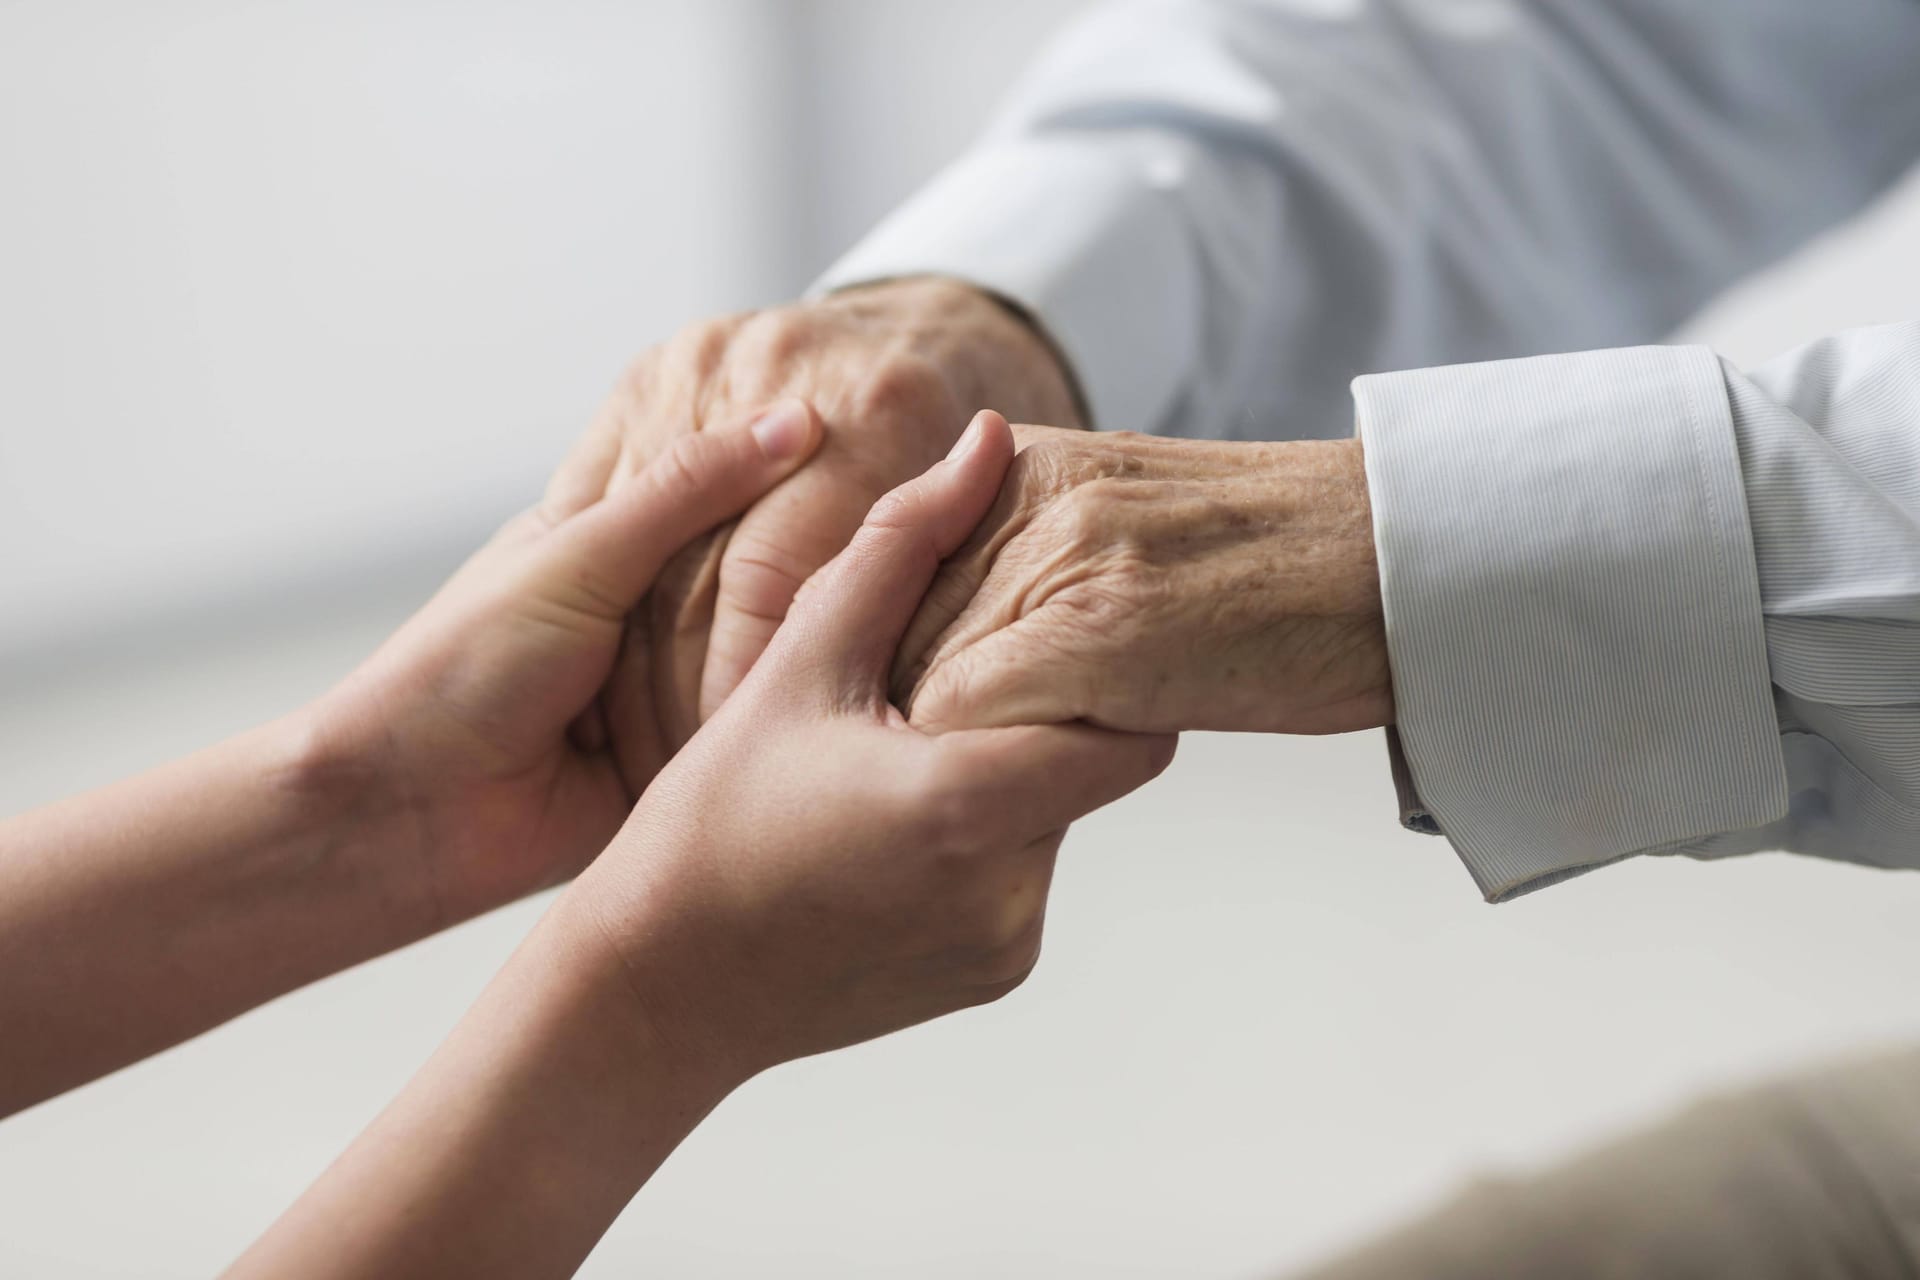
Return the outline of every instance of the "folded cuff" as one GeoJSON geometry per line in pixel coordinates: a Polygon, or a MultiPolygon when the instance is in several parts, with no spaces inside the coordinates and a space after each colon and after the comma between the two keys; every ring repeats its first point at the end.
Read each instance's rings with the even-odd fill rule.
{"type": "Polygon", "coordinates": [[[1753,547],[1723,374],[1706,348],[1646,347],[1372,375],[1353,383],[1378,545],[1399,738],[1419,805],[1453,844],[1488,901],[1509,897],[1648,849],[1769,822],[1786,812],[1787,789],[1769,676],[1753,547]]]}
{"type": "Polygon", "coordinates": [[[1008,298],[1036,318],[1072,366],[1097,428],[1151,431],[1168,417],[1192,366],[1196,305],[1192,248],[1169,189],[1174,155],[1151,137],[1102,139],[1013,139],[972,154],[950,167],[829,269],[812,290],[814,294],[888,278],[929,274],[957,278],[1008,298]]]}

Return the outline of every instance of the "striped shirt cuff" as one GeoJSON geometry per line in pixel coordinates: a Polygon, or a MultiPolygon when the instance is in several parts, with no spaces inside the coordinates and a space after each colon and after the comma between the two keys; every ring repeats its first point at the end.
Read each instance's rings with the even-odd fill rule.
{"type": "Polygon", "coordinates": [[[1766,823],[1786,812],[1787,789],[1769,675],[1753,548],[1722,370],[1706,348],[1646,347],[1372,375],[1354,382],[1379,554],[1399,740],[1419,810],[1450,840],[1488,901],[1498,901],[1649,849],[1766,823]]]}

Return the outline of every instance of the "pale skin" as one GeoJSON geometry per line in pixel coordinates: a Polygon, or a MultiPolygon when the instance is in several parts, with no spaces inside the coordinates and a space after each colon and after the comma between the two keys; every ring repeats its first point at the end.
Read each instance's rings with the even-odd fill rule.
{"type": "Polygon", "coordinates": [[[907,634],[893,673],[896,698],[918,725],[931,729],[1076,720],[1135,731],[1210,730],[1320,734],[1378,727],[1392,720],[1391,681],[1360,442],[1215,442],[1020,427],[1023,446],[994,510],[941,572],[907,634]]]}
{"type": "Polygon", "coordinates": [[[758,424],[685,439],[668,458],[598,502],[563,516],[538,508],[513,520],[371,659],[323,699],[263,727],[152,772],[0,823],[0,1029],[0,1100],[2,1116],[187,1038],[274,996],[577,873],[612,837],[667,754],[653,709],[612,682],[626,618],[668,556],[799,468],[819,445],[819,424],[800,404],[780,404],[758,424]]]}
{"type": "Polygon", "coordinates": [[[969,405],[991,404],[1017,421],[1023,451],[993,512],[942,575],[909,631],[893,676],[896,698],[930,729],[1078,719],[1138,730],[1212,729],[1331,734],[1391,722],[1391,686],[1361,446],[1357,440],[1267,443],[1197,441],[1085,432],[1070,371],[1038,327],[969,285],[929,277],[870,285],[818,300],[697,325],[637,361],[555,483],[567,499],[584,500],[745,396],[799,393],[826,407],[830,443],[818,461],[671,568],[622,660],[663,706],[670,735],[686,735],[740,679],[771,635],[800,581],[843,544],[868,501],[946,447],[969,405]]]}
{"type": "Polygon", "coordinates": [[[885,677],[898,639],[941,558],[958,546],[991,502],[1014,449],[1004,421],[983,413],[950,459],[875,506],[848,548],[810,583],[768,652],[733,698],[661,774],[608,848],[557,902],[445,1044],[395,1102],[228,1274],[241,1277],[568,1275],[673,1147],[737,1085],[776,1063],[853,1043],[997,998],[1019,984],[1036,961],[1053,861],[1067,823],[1149,780],[1171,760],[1173,739],[1056,725],[926,736],[888,704],[885,677]]]}
{"type": "Polygon", "coordinates": [[[826,429],[820,456],[736,521],[696,543],[671,564],[627,640],[627,680],[649,685],[673,746],[686,739],[735,687],[765,648],[803,581],[845,545],[874,501],[942,457],[976,409],[990,406],[1014,420],[1082,426],[1070,375],[1039,330],[981,291],[951,281],[921,278],[876,284],[819,299],[699,322],[634,361],[554,479],[547,501],[560,512],[596,499],[686,436],[730,422],[760,404],[791,395],[810,403],[826,429]]]}
{"type": "Polygon", "coordinates": [[[744,425],[690,435],[605,497],[562,516],[543,508],[514,520],[368,662],[314,706],[171,767],[0,825],[0,1026],[22,1032],[0,1037],[0,1106],[12,1111],[170,1044],[274,995],[540,885],[581,873],[406,1091],[232,1270],[233,1276],[568,1275],[668,1153],[731,1090],[764,1069],[992,1000],[1017,987],[1036,962],[1054,859],[1068,823],[1161,772],[1174,739],[1061,724],[926,735],[887,702],[887,675],[899,639],[933,575],[993,502],[1015,449],[1004,419],[983,412],[947,460],[875,505],[849,546],[811,581],[765,657],[723,710],[669,764],[657,711],[617,673],[621,629],[669,556],[802,465],[820,443],[820,420],[805,405],[781,402],[744,425]]]}
{"type": "Polygon", "coordinates": [[[557,903],[418,1079],[235,1269],[235,1275],[566,1274],[678,1142],[742,1080],[773,1066],[1004,995],[1035,963],[1053,860],[1066,824],[1163,769],[1177,728],[1333,732],[1390,721],[1391,695],[1359,444],[1218,444],[1085,434],[1067,372],[1037,329],[990,298],[949,282],[908,281],[698,327],[640,363],[534,509],[511,523],[362,669],[310,708],[155,773],[0,825],[0,1025],[33,1031],[0,1038],[0,1115],[170,1045],[277,994],[590,867],[557,903]],[[956,418],[998,387],[1067,427],[1020,427],[983,412],[952,457],[872,506],[872,498],[920,471],[957,434],[956,418]]]}

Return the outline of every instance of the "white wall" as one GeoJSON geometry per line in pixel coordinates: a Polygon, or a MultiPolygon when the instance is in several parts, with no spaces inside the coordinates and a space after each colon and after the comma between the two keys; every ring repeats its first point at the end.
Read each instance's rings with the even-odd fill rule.
{"type": "Polygon", "coordinates": [[[1086,0],[988,0],[984,3],[954,3],[944,0],[800,0],[801,63],[809,70],[796,84],[808,173],[810,222],[800,247],[805,271],[817,271],[975,137],[996,100],[1032,52],[1075,13],[1087,7],[1086,0]]]}
{"type": "Polygon", "coordinates": [[[0,592],[0,668],[84,642],[123,651],[136,631],[205,613],[300,607],[300,596],[427,559],[435,567],[532,496],[625,358],[691,316],[764,299],[792,255],[782,210],[793,175],[785,133],[786,10],[742,0],[497,2],[322,0],[69,4],[51,1],[0,6],[0,592]]]}
{"type": "Polygon", "coordinates": [[[263,613],[321,612],[373,579],[427,582],[495,521],[530,497],[627,357],[691,318],[789,295],[969,136],[1028,48],[1076,4],[767,0],[341,1],[184,0],[163,5],[26,0],[0,10],[0,687],[123,657],[145,643],[185,644],[263,613]]]}

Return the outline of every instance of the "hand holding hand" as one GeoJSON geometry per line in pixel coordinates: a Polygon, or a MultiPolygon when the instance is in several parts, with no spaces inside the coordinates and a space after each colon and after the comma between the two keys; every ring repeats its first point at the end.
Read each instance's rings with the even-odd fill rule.
{"type": "Polygon", "coordinates": [[[917,726],[933,729],[1079,720],[1135,732],[1199,729],[1324,733],[1376,726],[1391,720],[1391,698],[1369,508],[1358,442],[1224,443],[1022,427],[1024,445],[989,516],[942,570],[907,633],[894,672],[895,696],[917,726]]]}
{"type": "Polygon", "coordinates": [[[1039,333],[989,296],[961,283],[917,278],[869,286],[815,300],[695,324],[634,363],[550,487],[548,509],[563,514],[583,507],[650,464],[684,436],[714,428],[781,397],[799,397],[824,421],[825,444],[810,465],[761,501],[737,523],[688,549],[664,574],[630,640],[627,681],[651,683],[672,748],[685,740],[733,689],[765,648],[803,581],[845,545],[873,503],[890,488],[918,475],[946,452],[975,408],[988,405],[1034,420],[1073,424],[1078,418],[1065,372],[1039,333]]]}
{"type": "Polygon", "coordinates": [[[1174,741],[1067,725],[923,736],[886,703],[885,675],[900,633],[942,557],[957,546],[992,500],[1013,449],[1004,420],[983,413],[949,460],[876,506],[850,547],[810,582],[765,658],[723,710],[662,773],[614,842],[558,901],[408,1089],[231,1271],[230,1275],[569,1274],[669,1152],[734,1086],[771,1064],[855,1042],[993,998],[1017,985],[1034,963],[1054,855],[1067,822],[1146,781],[1168,763],[1174,741]]]}
{"type": "Polygon", "coordinates": [[[809,582],[769,651],[728,704],[663,771],[613,845],[571,889],[562,907],[597,916],[652,1023],[667,1025],[676,1045],[698,1044],[744,1076],[778,1061],[834,1048],[994,998],[1017,986],[1036,961],[1054,856],[1069,822],[1150,780],[1171,760],[1173,738],[1115,733],[1082,725],[1033,726],[929,736],[908,725],[887,699],[886,679],[895,646],[942,557],[956,549],[992,501],[1014,448],[1004,419],[983,412],[946,461],[875,505],[849,547],[809,582]]]}
{"type": "Polygon", "coordinates": [[[358,671],[317,705],[312,716],[318,774],[338,774],[369,816],[386,821],[426,864],[446,923],[572,875],[611,838],[670,751],[645,683],[610,683],[629,616],[667,559],[691,540],[741,510],[800,466],[819,444],[819,426],[801,403],[778,403],[749,424],[686,438],[597,500],[559,516],[539,507],[513,519],[358,671]]]}

